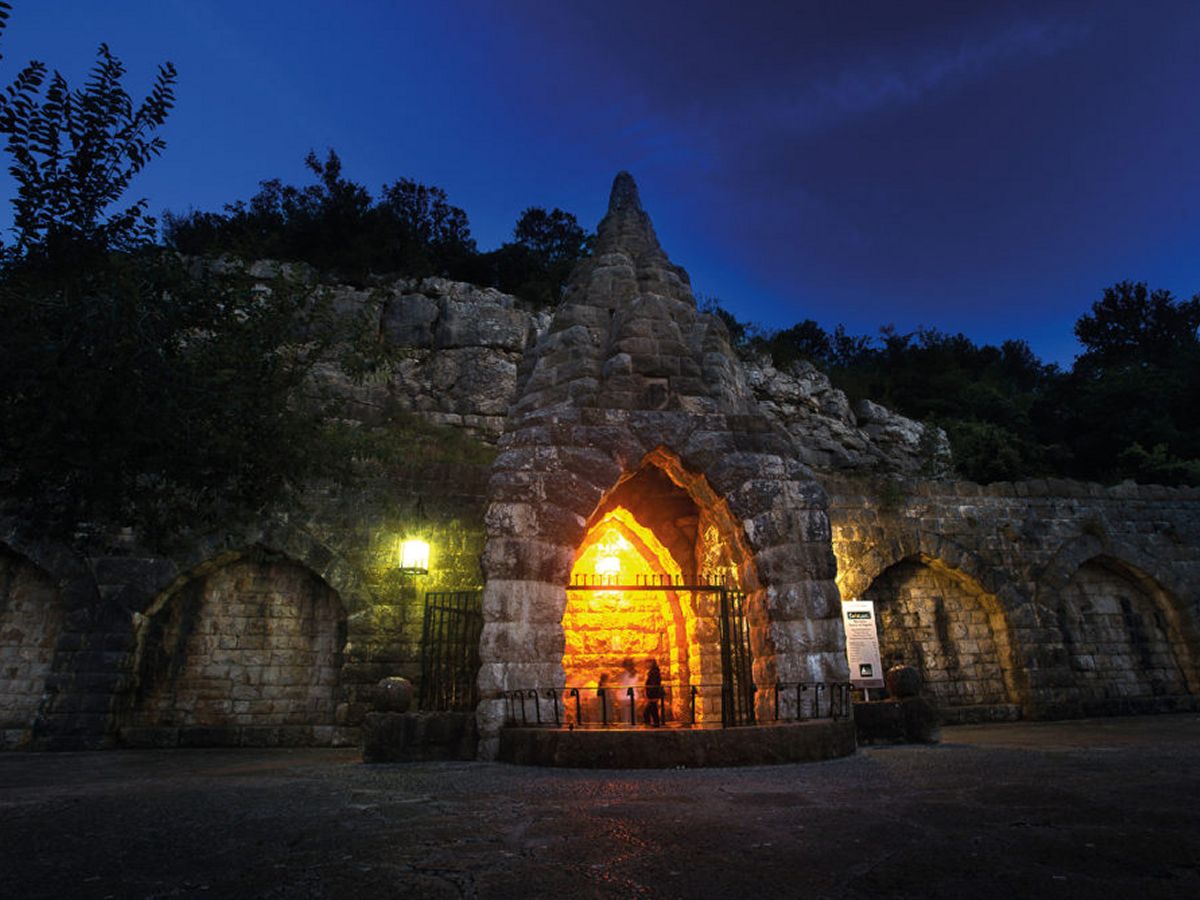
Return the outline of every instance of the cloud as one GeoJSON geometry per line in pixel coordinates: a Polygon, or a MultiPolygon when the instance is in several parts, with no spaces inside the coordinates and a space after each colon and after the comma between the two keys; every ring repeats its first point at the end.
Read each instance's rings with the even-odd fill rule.
{"type": "Polygon", "coordinates": [[[1089,29],[1078,23],[1024,22],[1009,26],[980,40],[963,40],[956,46],[942,46],[908,58],[863,62],[804,88],[790,98],[774,98],[795,130],[812,134],[885,110],[915,105],[938,92],[985,78],[995,71],[1033,59],[1050,57],[1086,39],[1089,29]]]}

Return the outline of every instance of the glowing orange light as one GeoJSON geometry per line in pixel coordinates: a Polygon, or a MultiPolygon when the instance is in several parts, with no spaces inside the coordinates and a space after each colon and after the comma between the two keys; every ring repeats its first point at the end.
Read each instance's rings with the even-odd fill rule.
{"type": "Polygon", "coordinates": [[[565,641],[563,664],[568,686],[605,686],[623,693],[627,687],[641,687],[649,659],[658,659],[665,680],[686,676],[685,658],[688,651],[688,635],[664,592],[620,589],[659,578],[680,578],[680,569],[664,545],[624,507],[611,509],[586,535],[572,570],[572,581],[613,587],[587,591],[569,591],[563,618],[565,641]]]}
{"type": "Polygon", "coordinates": [[[607,581],[615,584],[620,582],[623,569],[627,572],[639,568],[645,568],[645,563],[635,551],[633,547],[614,527],[610,526],[603,536],[595,545],[594,573],[607,581]],[[622,567],[622,559],[626,559],[626,565],[622,567]]]}

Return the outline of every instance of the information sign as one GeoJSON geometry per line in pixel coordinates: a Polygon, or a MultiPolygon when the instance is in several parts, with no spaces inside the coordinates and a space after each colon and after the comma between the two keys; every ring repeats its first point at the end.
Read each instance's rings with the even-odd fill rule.
{"type": "Polygon", "coordinates": [[[849,600],[842,603],[842,608],[846,639],[846,647],[851,683],[858,688],[882,688],[884,684],[875,611],[873,601],[849,600]]]}

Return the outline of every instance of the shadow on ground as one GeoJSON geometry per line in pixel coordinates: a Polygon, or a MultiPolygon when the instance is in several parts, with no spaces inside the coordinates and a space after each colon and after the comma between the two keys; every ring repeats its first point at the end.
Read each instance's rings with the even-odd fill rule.
{"type": "Polygon", "coordinates": [[[812,764],[730,769],[651,771],[550,770],[471,762],[364,766],[354,751],[302,750],[133,751],[84,754],[5,754],[0,759],[0,896],[13,898],[196,897],[270,898],[479,897],[970,897],[1200,897],[1200,715],[945,728],[941,746],[869,747],[850,758],[812,764]]]}

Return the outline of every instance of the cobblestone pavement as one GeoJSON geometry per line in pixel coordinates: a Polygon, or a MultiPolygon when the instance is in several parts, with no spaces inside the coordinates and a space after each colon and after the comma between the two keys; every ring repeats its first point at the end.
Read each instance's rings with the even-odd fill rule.
{"type": "Polygon", "coordinates": [[[669,771],[552,770],[469,763],[363,766],[354,752],[321,750],[132,751],[80,754],[8,754],[0,756],[0,898],[204,897],[270,898],[479,897],[1065,897],[1200,897],[1200,715],[946,728],[941,746],[867,747],[851,758],[808,765],[669,771]]]}

